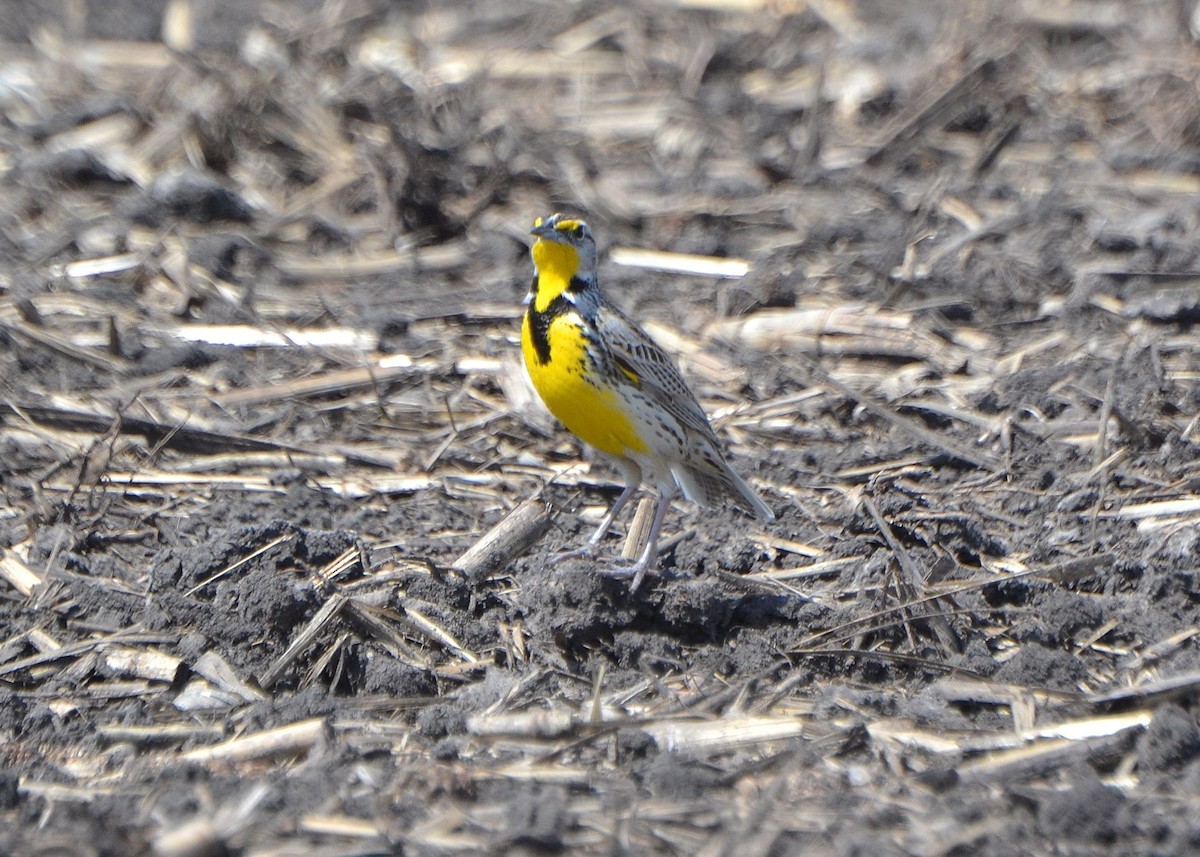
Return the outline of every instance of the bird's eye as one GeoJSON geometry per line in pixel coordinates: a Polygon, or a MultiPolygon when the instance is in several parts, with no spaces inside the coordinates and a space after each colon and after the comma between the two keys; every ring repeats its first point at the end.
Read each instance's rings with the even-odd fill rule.
{"type": "Polygon", "coordinates": [[[585,231],[583,225],[577,225],[572,231],[572,235],[576,238],[582,238],[585,231]]]}

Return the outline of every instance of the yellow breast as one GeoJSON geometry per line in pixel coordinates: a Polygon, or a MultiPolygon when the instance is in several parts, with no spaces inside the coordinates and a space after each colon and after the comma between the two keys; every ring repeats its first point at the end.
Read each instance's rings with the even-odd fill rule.
{"type": "Polygon", "coordinates": [[[620,395],[610,379],[599,378],[590,362],[581,328],[582,320],[574,313],[565,313],[555,317],[549,326],[550,359],[541,363],[532,341],[530,315],[526,313],[522,330],[522,349],[526,367],[535,388],[550,411],[574,434],[585,442],[610,455],[622,458],[648,450],[646,444],[636,431],[620,395]]]}

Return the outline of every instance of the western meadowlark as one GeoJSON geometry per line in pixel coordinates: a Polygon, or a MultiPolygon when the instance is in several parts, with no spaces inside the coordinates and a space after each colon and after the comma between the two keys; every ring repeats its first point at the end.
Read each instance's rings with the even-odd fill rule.
{"type": "Polygon", "coordinates": [[[536,238],[531,251],[535,269],[522,328],[522,352],[530,378],[547,407],[570,431],[612,461],[625,479],[625,488],[585,546],[564,556],[591,556],[647,475],[656,487],[658,502],[645,549],[631,566],[607,568],[605,573],[632,577],[630,591],[636,590],[656,559],[657,543],[667,508],[679,487],[687,499],[705,507],[725,500],[763,519],[774,519],[774,514],[728,464],[706,415],[669,356],[640,327],[605,298],[597,281],[597,249],[586,222],[556,214],[536,220],[531,233],[536,238]]]}

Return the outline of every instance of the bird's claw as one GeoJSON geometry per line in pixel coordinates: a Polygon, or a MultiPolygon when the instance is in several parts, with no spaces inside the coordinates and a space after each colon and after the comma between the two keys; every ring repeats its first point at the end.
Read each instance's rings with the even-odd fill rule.
{"type": "MultiPolygon", "coordinates": [[[[620,579],[631,579],[629,593],[636,592],[647,575],[655,575],[659,572],[651,567],[651,562],[638,561],[631,565],[611,564],[603,564],[594,569],[595,573],[608,577],[620,579]]],[[[551,560],[555,564],[577,559],[585,559],[594,560],[599,558],[600,551],[596,545],[588,544],[576,549],[555,554],[551,560]]],[[[559,568],[554,571],[561,574],[569,570],[564,568],[559,568]]]]}
{"type": "Polygon", "coordinates": [[[639,562],[629,565],[611,565],[597,569],[598,573],[602,575],[621,579],[632,578],[629,588],[631,594],[637,591],[647,575],[658,575],[658,570],[650,568],[651,563],[639,562]]]}
{"type": "Polygon", "coordinates": [[[598,548],[596,544],[588,543],[580,547],[572,550],[559,552],[553,555],[552,562],[557,563],[579,559],[595,559],[598,555],[598,548]]]}

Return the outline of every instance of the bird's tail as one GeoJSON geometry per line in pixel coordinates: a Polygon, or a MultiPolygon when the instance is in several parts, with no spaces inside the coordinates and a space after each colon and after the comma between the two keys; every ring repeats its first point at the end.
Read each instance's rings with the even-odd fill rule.
{"type": "Polygon", "coordinates": [[[757,494],[732,468],[718,453],[706,450],[706,454],[696,456],[695,460],[675,465],[671,470],[686,498],[704,507],[719,505],[724,501],[728,501],[744,511],[764,520],[773,520],[776,516],[757,494]]]}

